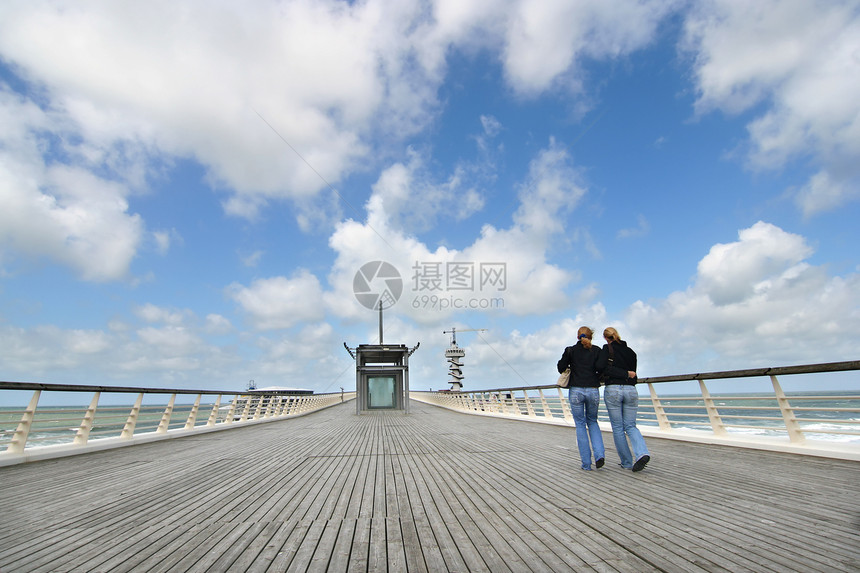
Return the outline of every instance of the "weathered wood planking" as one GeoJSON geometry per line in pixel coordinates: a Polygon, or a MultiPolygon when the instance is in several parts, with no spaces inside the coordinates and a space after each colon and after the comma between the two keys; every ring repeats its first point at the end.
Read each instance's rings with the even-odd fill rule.
{"type": "Polygon", "coordinates": [[[580,471],[573,429],[460,414],[413,402],[411,415],[380,412],[356,417],[349,403],[301,418],[216,433],[0,469],[0,573],[40,571],[494,571],[821,571],[860,571],[860,463],[655,439],[648,440],[653,462],[638,475],[618,467],[610,434],[604,436],[608,451],[606,467],[598,471],[580,471]]]}

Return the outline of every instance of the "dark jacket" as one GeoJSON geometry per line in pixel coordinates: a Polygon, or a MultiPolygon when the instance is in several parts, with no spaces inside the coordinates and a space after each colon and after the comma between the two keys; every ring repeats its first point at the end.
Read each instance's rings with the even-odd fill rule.
{"type": "Polygon", "coordinates": [[[558,362],[557,367],[560,374],[567,368],[571,368],[571,387],[599,387],[599,380],[596,365],[600,352],[598,348],[594,346],[587,350],[580,341],[574,346],[566,347],[561,358],[558,362]]]}
{"type": "Polygon", "coordinates": [[[611,344],[612,351],[610,353],[610,344],[604,345],[599,354],[596,367],[599,372],[605,375],[607,385],[614,384],[621,384],[636,385],[637,379],[633,378],[628,378],[628,371],[636,371],[637,367],[637,357],[635,352],[623,341],[613,341],[611,344]],[[612,357],[612,364],[608,361],[612,357]]]}

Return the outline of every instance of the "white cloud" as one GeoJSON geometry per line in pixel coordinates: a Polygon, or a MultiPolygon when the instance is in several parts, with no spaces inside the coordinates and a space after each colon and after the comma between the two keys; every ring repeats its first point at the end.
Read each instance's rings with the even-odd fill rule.
{"type": "Polygon", "coordinates": [[[151,234],[155,245],[156,252],[161,255],[166,255],[174,242],[182,243],[182,238],[176,229],[172,229],[168,230],[153,231],[151,234]]]}
{"type": "Polygon", "coordinates": [[[697,285],[702,293],[707,295],[711,301],[718,305],[729,304],[744,300],[759,288],[766,288],[767,281],[784,272],[789,272],[804,259],[812,254],[812,250],[801,236],[785,232],[774,225],[758,221],[753,227],[739,231],[739,241],[733,243],[713,245],[708,254],[698,263],[697,285]]]}
{"type": "MultiPolygon", "coordinates": [[[[525,1],[485,3],[480,7],[442,1],[427,7],[421,2],[376,0],[350,5],[335,1],[295,0],[283,3],[261,1],[241,5],[152,1],[145,6],[37,1],[0,7],[0,53],[50,106],[60,121],[40,122],[41,129],[56,135],[57,125],[73,126],[70,136],[61,139],[75,166],[108,168],[135,188],[142,185],[162,161],[191,157],[205,166],[211,184],[231,192],[223,207],[230,213],[252,219],[271,198],[305,199],[354,170],[362,169],[376,151],[370,137],[394,144],[424,128],[440,107],[435,93],[444,77],[446,54],[453,49],[473,50],[475,46],[504,48],[506,72],[516,90],[533,94],[549,87],[558,76],[575,74],[580,57],[616,57],[646,44],[673,2],[628,2],[610,7],[601,2],[540,4],[525,1]]],[[[15,116],[14,126],[33,126],[28,116],[15,116]]]]}
{"type": "Polygon", "coordinates": [[[515,90],[531,96],[550,87],[556,82],[566,83],[571,89],[578,90],[581,82],[580,73],[581,60],[588,58],[613,58],[625,55],[652,42],[659,23],[677,3],[670,1],[646,2],[626,1],[608,3],[599,1],[573,2],[517,2],[511,7],[506,28],[504,65],[507,75],[515,90]]]}
{"type": "Polygon", "coordinates": [[[321,286],[317,278],[306,270],[300,270],[292,278],[278,277],[256,280],[248,288],[235,283],[229,287],[230,295],[247,315],[255,328],[262,330],[285,329],[306,321],[320,321],[325,315],[321,286]]]}
{"type": "Polygon", "coordinates": [[[247,255],[240,255],[240,258],[243,265],[247,267],[256,267],[259,263],[262,258],[264,253],[258,250],[251,253],[247,255]]]}
{"type": "Polygon", "coordinates": [[[230,321],[225,317],[218,314],[211,313],[206,316],[204,330],[207,333],[216,335],[229,333],[234,329],[230,321]]]}
{"type": "Polygon", "coordinates": [[[339,255],[328,281],[333,290],[325,296],[335,315],[357,319],[367,317],[367,312],[355,299],[352,292],[354,274],[365,262],[377,260],[389,262],[398,269],[405,283],[403,297],[397,308],[421,324],[438,324],[449,319],[458,304],[499,304],[490,299],[503,299],[504,311],[513,315],[546,314],[564,307],[569,303],[565,290],[575,275],[548,262],[547,251],[566,231],[567,218],[587,191],[578,182],[580,178],[565,150],[551,141],[547,148],[539,152],[531,163],[528,177],[520,187],[518,208],[514,215],[514,223],[508,230],[485,225],[472,244],[460,249],[438,247],[434,250],[392,224],[388,209],[391,188],[377,183],[367,205],[368,221],[363,224],[350,220],[339,225],[328,244],[339,255]],[[471,263],[474,281],[459,290],[448,289],[447,263],[471,263]],[[480,267],[482,263],[503,264],[507,281],[502,290],[497,283],[480,284],[480,267]],[[427,288],[420,282],[436,264],[442,279],[441,289],[427,288]]]}
{"type": "Polygon", "coordinates": [[[187,310],[182,311],[172,310],[149,303],[134,308],[133,311],[136,316],[147,323],[162,323],[173,326],[179,326],[192,316],[191,312],[187,310]]]}
{"type": "Polygon", "coordinates": [[[856,160],[860,153],[860,46],[860,16],[854,2],[819,2],[770,0],[757,2],[719,1],[696,3],[686,22],[686,47],[694,54],[698,96],[696,107],[702,113],[717,109],[739,114],[764,103],[764,111],[748,124],[750,140],[749,161],[757,169],[779,169],[794,159],[811,158],[821,168],[797,194],[798,204],[806,215],[832,209],[860,196],[860,169],[856,160]]]}
{"type": "Polygon", "coordinates": [[[72,268],[82,279],[94,281],[116,280],[125,277],[143,237],[143,223],[140,216],[128,213],[127,189],[124,185],[95,175],[87,169],[55,162],[50,165],[43,164],[41,154],[43,149],[53,149],[59,144],[56,138],[71,136],[67,123],[54,112],[45,112],[0,88],[0,121],[5,127],[0,133],[0,200],[4,206],[0,213],[0,257],[10,259],[19,254],[38,259],[45,258],[72,268]],[[50,124],[57,130],[53,137],[46,130],[50,124]]]}
{"type": "Polygon", "coordinates": [[[410,150],[408,164],[397,163],[385,169],[373,187],[373,201],[379,201],[383,206],[390,225],[399,229],[407,229],[416,234],[435,227],[439,218],[461,220],[468,218],[484,207],[484,200],[480,192],[471,185],[465,168],[459,168],[442,183],[433,182],[431,174],[426,170],[423,159],[415,150],[410,150]]]}
{"type": "Polygon", "coordinates": [[[830,172],[826,171],[819,171],[809,179],[796,195],[796,201],[804,215],[811,216],[821,212],[829,211],[838,208],[848,200],[860,197],[860,176],[834,180],[830,172]]]}
{"type": "Polygon", "coordinates": [[[75,125],[74,150],[78,162],[111,167],[118,172],[142,174],[132,178],[139,183],[145,177],[148,159],[174,157],[195,158],[207,168],[210,181],[235,193],[225,204],[227,211],[251,218],[272,197],[304,198],[325,187],[316,171],[332,184],[370,155],[367,134],[382,129],[391,140],[414,133],[433,117],[438,71],[422,67],[416,55],[420,3],[369,2],[350,6],[339,2],[297,0],[285,3],[263,2],[240,6],[227,4],[151,2],[145,6],[34,2],[0,7],[0,52],[67,123],[75,125]]]}
{"type": "Polygon", "coordinates": [[[651,373],[718,370],[842,360],[855,352],[854,343],[860,335],[860,312],[856,295],[860,290],[860,273],[829,277],[824,268],[811,265],[805,261],[813,253],[804,238],[767,223],[760,222],[739,232],[739,241],[715,245],[701,261],[693,284],[685,290],[673,292],[664,299],[650,302],[638,301],[628,309],[626,316],[637,351],[651,373]]]}
{"type": "Polygon", "coordinates": [[[137,330],[138,339],[144,344],[156,350],[159,356],[173,357],[190,355],[197,351],[202,343],[201,339],[193,332],[185,326],[168,325],[158,328],[149,326],[137,330]]]}
{"type": "Polygon", "coordinates": [[[168,311],[147,303],[132,310],[145,324],[137,328],[130,323],[113,320],[103,329],[66,329],[51,325],[27,327],[0,326],[0,360],[9,379],[32,380],[36,378],[61,383],[118,385],[119,381],[146,387],[165,385],[176,387],[240,389],[240,383],[230,377],[239,360],[231,346],[218,346],[208,343],[203,334],[212,334],[212,325],[222,329],[230,324],[223,317],[211,316],[201,328],[190,310],[168,311]]]}
{"type": "Polygon", "coordinates": [[[618,231],[617,236],[620,239],[634,238],[641,237],[648,235],[650,231],[650,225],[646,217],[640,214],[637,218],[638,226],[636,227],[622,229],[618,231]]]}

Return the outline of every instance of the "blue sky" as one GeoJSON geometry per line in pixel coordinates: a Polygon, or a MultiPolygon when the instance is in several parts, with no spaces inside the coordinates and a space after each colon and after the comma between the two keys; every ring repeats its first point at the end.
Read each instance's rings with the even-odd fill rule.
{"type": "MultiPolygon", "coordinates": [[[[444,329],[488,329],[461,335],[466,389],[553,383],[557,359],[580,325],[615,326],[640,356],[640,376],[853,360],[860,342],[860,278],[857,253],[860,175],[860,7],[857,2],[680,2],[372,1],[352,3],[294,0],[285,2],[186,3],[4,2],[0,14],[0,380],[241,389],[249,382],[330,391],[354,387],[353,362],[342,346],[377,342],[377,317],[354,296],[355,275],[365,262],[386,261],[398,270],[404,287],[397,303],[385,311],[385,342],[421,345],[410,361],[412,388],[448,388],[444,329]],[[453,310],[432,305],[439,300],[487,308],[453,310]],[[481,269],[502,274],[481,282],[481,269]]],[[[856,376],[801,383],[858,388],[856,376]]]]}

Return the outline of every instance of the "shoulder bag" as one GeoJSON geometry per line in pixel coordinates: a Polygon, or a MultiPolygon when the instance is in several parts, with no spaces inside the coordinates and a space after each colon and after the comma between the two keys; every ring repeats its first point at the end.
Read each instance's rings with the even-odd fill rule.
{"type": "Polygon", "coordinates": [[[568,388],[570,383],[570,377],[571,371],[568,367],[563,373],[559,375],[557,382],[557,386],[564,388],[568,388]]]}

